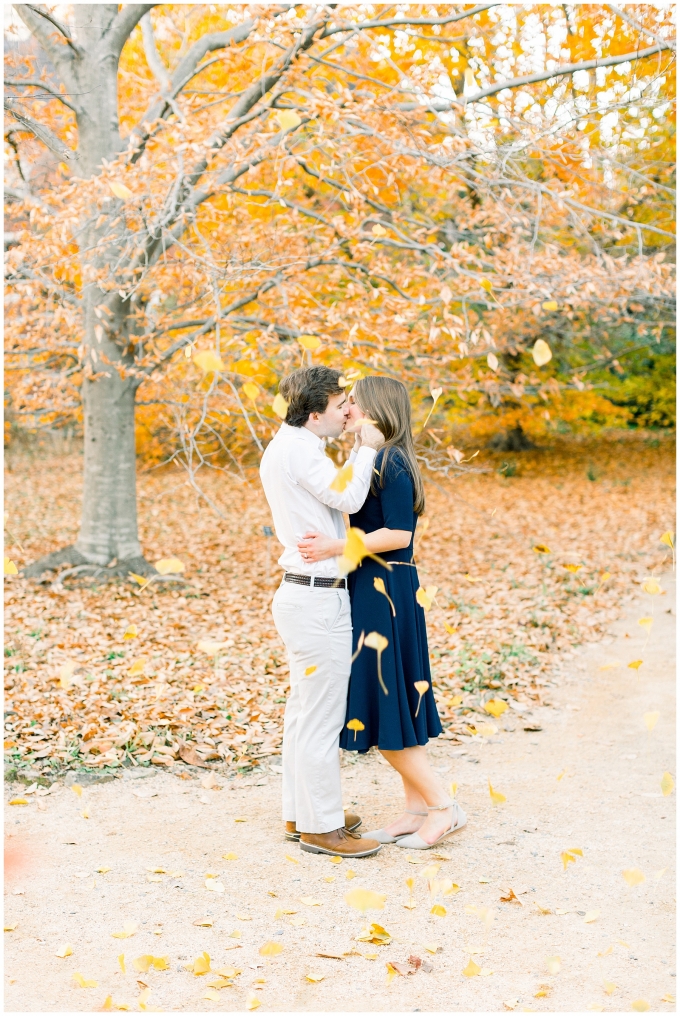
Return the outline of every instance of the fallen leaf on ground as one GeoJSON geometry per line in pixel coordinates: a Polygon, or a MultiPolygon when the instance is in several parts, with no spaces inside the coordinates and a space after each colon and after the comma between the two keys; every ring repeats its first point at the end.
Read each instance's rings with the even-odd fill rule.
{"type": "Polygon", "coordinates": [[[138,929],[138,925],[133,922],[124,922],[123,930],[118,932],[111,933],[112,937],[119,939],[124,939],[134,935],[138,929]]]}
{"type": "Polygon", "coordinates": [[[674,781],[672,775],[668,772],[664,772],[661,782],[661,787],[662,793],[664,797],[669,796],[672,792],[674,788],[674,781]]]}
{"type": "Polygon", "coordinates": [[[384,909],[386,894],[382,894],[366,889],[358,888],[347,893],[344,898],[347,904],[363,913],[371,909],[376,909],[380,910],[384,909]]]}
{"type": "Polygon", "coordinates": [[[492,786],[489,779],[488,784],[490,797],[493,804],[496,805],[506,802],[506,796],[496,791],[492,786]]]}
{"type": "Polygon", "coordinates": [[[73,954],[73,949],[70,944],[66,944],[61,947],[55,954],[58,958],[64,958],[73,954]]]}
{"type": "Polygon", "coordinates": [[[624,879],[628,885],[632,887],[641,884],[645,881],[645,877],[642,871],[638,869],[627,869],[622,872],[624,879]]]}
{"type": "Polygon", "coordinates": [[[482,969],[471,957],[469,962],[462,972],[463,975],[469,978],[476,976],[480,974],[482,969]]]}
{"type": "Polygon", "coordinates": [[[545,963],[549,973],[554,975],[560,972],[561,968],[561,958],[558,956],[554,956],[546,958],[545,963]]]}
{"type": "Polygon", "coordinates": [[[74,972],[72,975],[72,978],[80,987],[85,988],[97,987],[97,981],[84,978],[83,975],[78,972],[74,972]]]}
{"type": "Polygon", "coordinates": [[[598,920],[600,916],[600,910],[591,910],[587,911],[584,917],[584,923],[592,923],[598,920]]]}
{"type": "Polygon", "coordinates": [[[280,942],[268,941],[261,946],[259,950],[259,955],[271,957],[279,955],[283,950],[283,946],[280,942]]]}

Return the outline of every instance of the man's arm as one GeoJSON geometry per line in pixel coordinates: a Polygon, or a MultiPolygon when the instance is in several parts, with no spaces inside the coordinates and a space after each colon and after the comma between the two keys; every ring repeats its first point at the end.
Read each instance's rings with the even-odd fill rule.
{"type": "Polygon", "coordinates": [[[342,493],[329,488],[335,477],[336,470],[331,461],[320,449],[315,451],[304,461],[297,460],[292,466],[292,475],[294,480],[307,490],[322,503],[341,512],[354,513],[364,504],[369,490],[376,453],[376,449],[361,446],[353,463],[353,478],[342,493]]]}

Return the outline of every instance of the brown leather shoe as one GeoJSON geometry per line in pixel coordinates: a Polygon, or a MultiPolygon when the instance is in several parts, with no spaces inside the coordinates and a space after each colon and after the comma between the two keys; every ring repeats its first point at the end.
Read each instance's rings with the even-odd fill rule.
{"type": "Polygon", "coordinates": [[[301,833],[300,838],[300,846],[302,850],[315,853],[354,857],[364,857],[376,854],[381,848],[381,844],[377,841],[363,838],[356,833],[345,828],[341,828],[331,832],[321,834],[301,833]]]}
{"type": "MultiPolygon", "coordinates": [[[[362,820],[358,815],[345,811],[344,816],[346,829],[352,832],[358,828],[362,824],[362,820]]],[[[301,835],[297,830],[295,822],[288,821],[285,825],[285,839],[291,841],[299,841],[301,835]]]]}

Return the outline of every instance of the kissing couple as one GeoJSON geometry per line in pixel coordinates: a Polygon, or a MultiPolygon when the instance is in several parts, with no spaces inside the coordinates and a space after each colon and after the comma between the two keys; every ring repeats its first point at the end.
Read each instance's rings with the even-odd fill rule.
{"type": "Polygon", "coordinates": [[[279,389],[288,406],[285,420],[263,455],[259,473],[283,551],[279,562],[285,573],[271,605],[275,624],[288,652],[291,690],[285,708],[283,746],[283,816],[286,839],[299,841],[304,851],[352,857],[373,856],[385,843],[413,849],[428,849],[467,823],[464,811],[442,788],[430,766],[424,745],[442,731],[432,689],[424,611],[415,598],[420,584],[412,556],[417,517],[424,511],[424,493],[413,442],[408,392],[402,382],[383,376],[361,377],[347,395],[341,371],[322,366],[297,369],[282,380],[279,389]],[[343,811],[338,747],[365,754],[374,744],[403,779],[405,811],[380,830],[360,833],[361,817],[343,811]],[[352,477],[346,485],[334,484],[336,469],[325,451],[326,441],[338,438],[345,430],[357,434],[350,458],[352,477]],[[347,535],[342,513],[349,513],[350,526],[363,530],[366,550],[371,554],[346,579],[338,573],[347,535]]]}

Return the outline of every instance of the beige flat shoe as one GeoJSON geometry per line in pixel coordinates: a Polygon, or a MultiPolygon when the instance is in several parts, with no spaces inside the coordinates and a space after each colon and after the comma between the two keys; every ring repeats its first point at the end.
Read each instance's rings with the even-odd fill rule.
{"type": "MultiPolygon", "coordinates": [[[[397,842],[400,836],[393,836],[382,829],[367,832],[362,834],[362,838],[370,839],[378,842],[382,844],[392,844],[397,842]]],[[[428,812],[413,811],[405,809],[406,813],[414,815],[427,817],[428,812]]]]}
{"type": "Polygon", "coordinates": [[[465,826],[467,822],[467,815],[460,806],[454,800],[448,804],[442,806],[428,807],[428,811],[445,810],[452,807],[452,820],[450,828],[440,835],[437,840],[430,844],[425,841],[417,832],[399,838],[395,841],[399,847],[404,847],[410,849],[423,850],[430,849],[440,843],[447,837],[465,826]]]}

